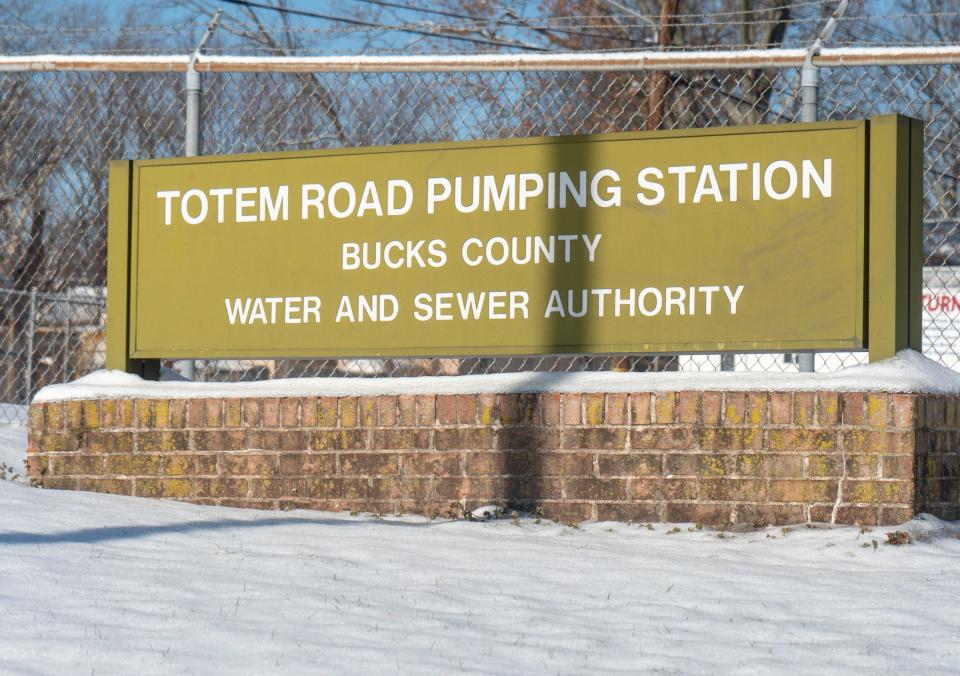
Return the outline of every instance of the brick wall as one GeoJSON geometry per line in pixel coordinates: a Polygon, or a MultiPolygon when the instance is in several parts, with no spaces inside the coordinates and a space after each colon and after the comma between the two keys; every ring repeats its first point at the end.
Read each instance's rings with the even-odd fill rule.
{"type": "Polygon", "coordinates": [[[958,519],[959,398],[929,395],[816,392],[682,392],[673,393],[413,395],[407,396],[192,399],[113,399],[35,403],[30,408],[29,470],[33,479],[43,486],[185,500],[197,503],[275,509],[299,508],[453,515],[489,502],[522,509],[541,508],[546,516],[568,522],[592,519],[762,525],[816,521],[869,524],[902,522],[918,510],[958,519]]]}

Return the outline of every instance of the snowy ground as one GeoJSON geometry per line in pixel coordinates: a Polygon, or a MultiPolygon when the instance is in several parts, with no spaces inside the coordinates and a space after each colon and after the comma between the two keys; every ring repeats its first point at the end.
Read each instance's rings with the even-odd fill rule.
{"type": "MultiPolygon", "coordinates": [[[[38,489],[0,480],[0,672],[32,674],[515,673],[891,673],[956,674],[960,668],[960,526],[929,519],[907,523],[914,545],[885,545],[885,528],[863,533],[854,528],[769,530],[736,534],[661,525],[588,524],[579,529],[526,519],[476,523],[302,512],[276,513],[205,507],[135,498],[38,489]]],[[[26,438],[22,427],[0,427],[0,458],[21,466],[26,438]]]]}
{"type": "Polygon", "coordinates": [[[8,404],[0,404],[0,480],[8,479],[26,480],[25,453],[27,442],[27,433],[25,425],[27,407],[8,404]],[[23,422],[8,422],[18,420],[23,422]]]}

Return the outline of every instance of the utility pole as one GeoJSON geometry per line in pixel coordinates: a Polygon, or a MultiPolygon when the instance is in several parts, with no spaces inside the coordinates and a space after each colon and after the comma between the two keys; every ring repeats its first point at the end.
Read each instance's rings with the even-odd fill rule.
{"type": "MultiPolygon", "coordinates": [[[[651,74],[651,89],[648,101],[648,113],[645,125],[646,130],[655,130],[661,126],[664,115],[664,108],[667,86],[667,73],[661,70],[651,74]]],[[[675,16],[677,12],[678,0],[663,0],[661,11],[657,43],[660,48],[669,47],[673,40],[675,29],[675,16]]]]}
{"type": "MultiPolygon", "coordinates": [[[[813,63],[813,59],[820,51],[824,43],[829,40],[835,31],[839,20],[846,10],[849,0],[841,0],[834,12],[826,23],[816,39],[808,47],[804,63],[801,70],[801,95],[802,99],[801,116],[801,122],[816,122],[818,118],[819,91],[820,79],[820,67],[813,63]]],[[[814,372],[816,354],[812,352],[798,354],[798,364],[800,372],[814,372]]]]}
{"type": "MultiPolygon", "coordinates": [[[[200,154],[202,145],[201,120],[202,84],[200,73],[196,69],[196,63],[217,27],[223,12],[222,8],[218,9],[213,16],[196,48],[191,56],[186,68],[186,121],[185,156],[192,157],[200,154]]],[[[193,360],[182,360],[180,364],[180,373],[189,380],[195,380],[195,364],[193,360]]]]}

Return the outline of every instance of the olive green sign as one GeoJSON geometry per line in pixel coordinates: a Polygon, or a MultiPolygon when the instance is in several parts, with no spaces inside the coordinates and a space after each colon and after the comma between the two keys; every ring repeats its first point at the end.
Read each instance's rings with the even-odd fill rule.
{"type": "MultiPolygon", "coordinates": [[[[887,178],[893,188],[884,223],[909,227],[913,121],[891,116],[864,121],[384,147],[113,163],[111,170],[110,275],[111,365],[125,368],[129,359],[182,358],[408,356],[561,353],[629,353],[859,349],[868,347],[868,210],[871,186],[887,178]],[[868,166],[871,147],[894,154],[890,162],[868,166]]],[[[878,273],[897,280],[897,266],[878,273]]]]}

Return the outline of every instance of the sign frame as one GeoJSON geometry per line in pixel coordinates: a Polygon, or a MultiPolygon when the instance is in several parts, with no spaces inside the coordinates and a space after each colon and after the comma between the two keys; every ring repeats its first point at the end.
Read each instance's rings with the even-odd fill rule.
{"type": "Polygon", "coordinates": [[[793,352],[868,349],[871,362],[885,358],[908,346],[920,350],[922,265],[921,236],[923,122],[899,115],[884,115],[861,122],[831,122],[646,132],[628,132],[619,134],[537,138],[363,148],[265,153],[210,157],[111,162],[109,168],[107,366],[153,378],[158,376],[160,358],[305,358],[495,356],[530,354],[491,346],[441,354],[405,349],[386,353],[361,350],[348,355],[329,351],[307,354],[280,348],[265,354],[189,351],[151,351],[136,348],[137,278],[139,168],[152,166],[359,155],[382,152],[440,151],[449,149],[575,143],[587,141],[685,138],[745,134],[799,132],[808,130],[864,127],[864,198],[859,240],[866,245],[852,265],[858,266],[858,294],[862,301],[851,308],[863,343],[785,340],[725,344],[696,342],[692,343],[648,344],[636,340],[622,345],[604,345],[606,354],[654,354],[746,352],[793,352]]]}

